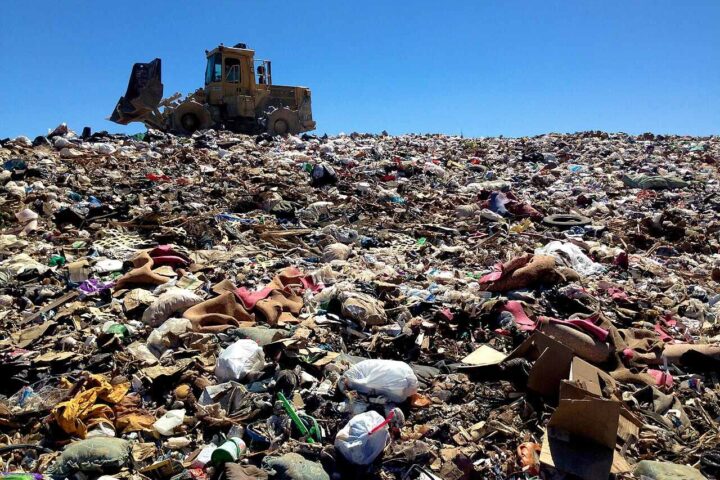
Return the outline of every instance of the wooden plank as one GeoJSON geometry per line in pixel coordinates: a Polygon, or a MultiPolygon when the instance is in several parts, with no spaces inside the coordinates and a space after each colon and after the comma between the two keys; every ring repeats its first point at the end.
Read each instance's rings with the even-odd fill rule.
{"type": "Polygon", "coordinates": [[[26,317],[20,322],[20,325],[25,325],[34,321],[40,318],[43,314],[48,312],[78,297],[80,292],[74,290],[69,292],[42,308],[37,312],[26,317]]]}

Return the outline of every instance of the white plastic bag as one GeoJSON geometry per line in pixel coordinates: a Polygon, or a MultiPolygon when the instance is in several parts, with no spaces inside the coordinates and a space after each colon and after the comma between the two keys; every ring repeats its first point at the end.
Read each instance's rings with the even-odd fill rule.
{"type": "Polygon", "coordinates": [[[175,410],[170,410],[153,424],[155,430],[162,435],[167,436],[173,435],[174,429],[179,426],[182,425],[186,411],[185,409],[179,409],[175,410]]]}
{"type": "Polygon", "coordinates": [[[98,143],[93,145],[93,148],[97,153],[110,155],[111,154],[115,153],[116,149],[114,146],[108,143],[98,143]]]}
{"type": "Polygon", "coordinates": [[[444,168],[441,166],[429,161],[430,162],[425,162],[423,166],[423,172],[428,173],[438,176],[445,176],[446,172],[444,168]]]}
{"type": "Polygon", "coordinates": [[[335,441],[335,448],[350,462],[357,465],[369,465],[377,458],[384,449],[389,439],[389,433],[387,425],[370,435],[370,432],[384,421],[383,417],[375,411],[368,411],[355,416],[337,433],[335,441]]]}
{"type": "Polygon", "coordinates": [[[187,309],[203,301],[202,297],[189,290],[178,288],[174,288],[162,294],[143,312],[142,321],[146,324],[155,327],[161,324],[173,314],[176,313],[182,314],[187,309]]]}
{"type": "Polygon", "coordinates": [[[147,346],[153,354],[159,358],[167,349],[172,347],[172,341],[168,334],[178,336],[192,329],[192,324],[189,319],[181,318],[171,318],[166,321],[159,327],[153,330],[148,337],[147,342],[147,346]]]}
{"type": "Polygon", "coordinates": [[[343,375],[340,386],[366,394],[382,396],[393,402],[401,402],[417,392],[418,384],[417,378],[410,366],[403,362],[391,360],[374,359],[362,361],[350,367],[343,375]]]}
{"type": "Polygon", "coordinates": [[[535,250],[536,255],[552,255],[560,265],[564,265],[574,270],[584,276],[599,274],[605,271],[605,267],[598,263],[593,262],[577,245],[570,243],[566,243],[559,241],[552,241],[543,247],[535,250]]]}
{"type": "Polygon", "coordinates": [[[247,339],[242,339],[235,342],[222,351],[218,359],[215,369],[215,374],[220,382],[239,381],[246,377],[249,374],[255,374],[261,372],[265,366],[263,349],[255,341],[247,339]]]}

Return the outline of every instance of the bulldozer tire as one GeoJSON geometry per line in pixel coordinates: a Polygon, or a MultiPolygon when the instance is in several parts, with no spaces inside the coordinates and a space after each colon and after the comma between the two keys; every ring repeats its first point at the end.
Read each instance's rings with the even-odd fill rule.
{"type": "Polygon", "coordinates": [[[293,111],[287,108],[279,108],[267,113],[266,122],[267,133],[271,135],[282,135],[298,133],[300,131],[298,115],[296,111],[293,111]]]}
{"type": "Polygon", "coordinates": [[[202,105],[194,101],[191,101],[180,104],[172,113],[172,127],[175,132],[185,135],[192,135],[195,131],[210,128],[211,124],[210,112],[202,105]]]}

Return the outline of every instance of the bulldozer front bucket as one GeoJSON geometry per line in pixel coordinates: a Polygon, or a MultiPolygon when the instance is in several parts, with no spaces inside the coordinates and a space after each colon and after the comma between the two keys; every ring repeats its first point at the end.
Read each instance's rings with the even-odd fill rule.
{"type": "Polygon", "coordinates": [[[131,122],[140,121],[151,125],[156,128],[161,127],[157,124],[157,109],[163,95],[163,85],[161,81],[161,60],[157,58],[149,63],[138,63],[134,64],[125,95],[121,97],[109,119],[116,123],[126,125],[131,122]]]}

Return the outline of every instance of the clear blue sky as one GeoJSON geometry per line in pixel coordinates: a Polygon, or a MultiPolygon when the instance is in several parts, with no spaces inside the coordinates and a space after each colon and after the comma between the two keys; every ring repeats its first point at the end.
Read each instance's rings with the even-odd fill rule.
{"type": "Polygon", "coordinates": [[[140,123],[125,128],[105,120],[125,90],[132,63],[162,57],[165,94],[190,92],[203,85],[205,50],[220,44],[247,43],[260,57],[272,59],[274,83],[309,86],[313,91],[313,109],[319,132],[438,132],[476,136],[499,135],[516,136],[598,129],[610,131],[698,134],[720,134],[720,0],[695,1],[661,0],[495,1],[293,1],[243,0],[203,2],[178,0],[110,1],[4,0],[0,32],[0,137],[40,134],[64,121],[79,132],[86,124],[97,130],[136,132],[144,129],[140,123]]]}

